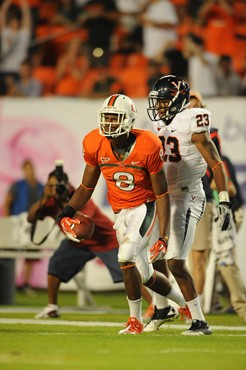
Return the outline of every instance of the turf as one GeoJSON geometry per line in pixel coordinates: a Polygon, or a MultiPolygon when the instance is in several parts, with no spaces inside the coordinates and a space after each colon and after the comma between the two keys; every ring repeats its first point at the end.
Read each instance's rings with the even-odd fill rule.
{"type": "MultiPolygon", "coordinates": [[[[128,313],[124,295],[121,291],[108,294],[93,294],[94,298],[101,311],[92,311],[78,310],[75,305],[76,299],[75,294],[65,293],[60,294],[60,305],[65,304],[61,319],[68,323],[72,322],[73,326],[59,325],[59,319],[52,320],[52,325],[29,324],[25,323],[11,324],[0,322],[0,370],[21,370],[82,369],[86,370],[103,369],[134,369],[201,370],[246,370],[246,330],[245,323],[235,315],[210,315],[206,317],[214,330],[213,336],[189,337],[180,335],[182,329],[179,325],[183,323],[179,319],[155,333],[147,333],[137,336],[119,336],[117,333],[122,324],[127,318],[128,313]],[[81,325],[88,325],[88,321],[96,326],[76,326],[75,320],[81,325]],[[73,311],[68,310],[67,306],[73,307],[73,311]],[[221,325],[228,328],[221,329],[221,325]],[[112,326],[108,326],[109,321],[112,326]]],[[[38,292],[35,297],[25,297],[18,294],[16,300],[19,306],[0,306],[0,319],[32,319],[34,315],[46,302],[46,292],[38,292]]]]}

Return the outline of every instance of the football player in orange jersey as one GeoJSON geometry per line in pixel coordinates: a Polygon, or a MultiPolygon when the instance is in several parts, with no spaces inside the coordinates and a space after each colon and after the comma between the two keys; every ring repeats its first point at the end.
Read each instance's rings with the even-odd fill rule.
{"type": "MultiPolygon", "coordinates": [[[[86,135],[83,141],[84,160],[86,164],[81,185],[77,189],[69,202],[60,215],[60,223],[64,231],[71,240],[78,241],[73,229],[73,224],[80,222],[73,218],[77,210],[84,206],[90,198],[97,183],[101,172],[105,178],[108,190],[108,198],[114,212],[115,218],[114,226],[119,245],[118,259],[123,273],[124,282],[130,311],[130,316],[124,328],[118,334],[140,334],[143,330],[141,296],[141,284],[143,283],[152,290],[174,301],[180,306],[185,306],[185,302],[181,293],[172,288],[171,284],[165,276],[154,271],[152,264],[159,252],[163,255],[166,253],[167,247],[170,208],[165,176],[162,170],[163,164],[163,151],[161,143],[156,135],[145,130],[133,129],[136,116],[136,108],[134,103],[128,96],[116,94],[107,98],[99,112],[99,127],[86,135]],[[153,242],[151,259],[149,252],[153,242]]],[[[164,309],[163,322],[175,320],[179,314],[175,308],[169,306],[164,309]]]]}

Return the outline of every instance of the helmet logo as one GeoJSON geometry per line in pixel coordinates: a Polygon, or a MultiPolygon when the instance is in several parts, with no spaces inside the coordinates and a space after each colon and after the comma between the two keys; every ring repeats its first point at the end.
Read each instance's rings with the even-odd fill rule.
{"type": "Polygon", "coordinates": [[[177,89],[178,91],[180,88],[181,81],[176,81],[178,82],[172,81],[171,82],[177,89]]]}
{"type": "Polygon", "coordinates": [[[185,87],[184,85],[183,88],[184,89],[179,89],[181,88],[181,84],[183,84],[183,81],[176,81],[178,82],[172,81],[171,83],[175,86],[180,94],[184,95],[186,94],[185,87]]]}
{"type": "Polygon", "coordinates": [[[134,112],[136,112],[136,110],[133,104],[131,104],[131,110],[134,112]]]}

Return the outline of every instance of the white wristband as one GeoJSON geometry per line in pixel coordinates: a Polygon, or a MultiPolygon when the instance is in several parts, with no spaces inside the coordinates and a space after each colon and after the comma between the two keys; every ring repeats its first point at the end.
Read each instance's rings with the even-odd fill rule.
{"type": "Polygon", "coordinates": [[[221,191],[219,194],[219,201],[222,202],[229,202],[229,197],[228,192],[224,191],[221,191]]]}

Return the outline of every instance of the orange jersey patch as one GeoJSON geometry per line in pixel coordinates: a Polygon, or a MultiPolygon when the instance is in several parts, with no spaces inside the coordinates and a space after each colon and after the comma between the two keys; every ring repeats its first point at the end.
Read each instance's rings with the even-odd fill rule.
{"type": "Polygon", "coordinates": [[[158,173],[162,169],[163,163],[163,151],[161,143],[158,137],[154,134],[148,131],[134,128],[131,132],[137,137],[133,149],[127,158],[121,161],[115,156],[111,146],[110,140],[100,135],[97,128],[84,137],[83,148],[85,162],[89,165],[99,167],[106,181],[108,190],[108,199],[114,211],[117,212],[122,209],[135,207],[149,201],[155,200],[156,198],[151,185],[150,174],[158,173]]]}

